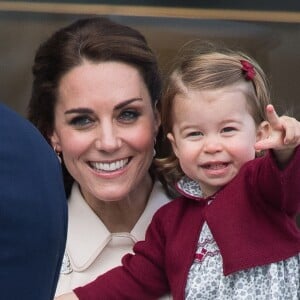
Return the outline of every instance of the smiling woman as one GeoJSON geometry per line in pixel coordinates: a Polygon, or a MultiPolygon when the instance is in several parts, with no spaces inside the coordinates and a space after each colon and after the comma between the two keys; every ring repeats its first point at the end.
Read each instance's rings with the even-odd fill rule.
{"type": "Polygon", "coordinates": [[[66,251],[56,294],[65,293],[96,278],[100,274],[120,264],[123,255],[131,251],[136,241],[144,239],[145,231],[153,215],[158,208],[169,201],[160,183],[156,180],[155,171],[152,163],[156,136],[160,125],[160,118],[156,107],[161,91],[161,81],[156,58],[141,34],[135,30],[113,22],[105,18],[92,18],[80,20],[54,33],[37,51],[33,68],[34,79],[31,98],[28,109],[30,119],[39,129],[61,158],[69,209],[69,224],[66,251]]]}
{"type": "MultiPolygon", "coordinates": [[[[80,183],[82,196],[100,217],[101,213],[97,208],[100,199],[107,201],[117,201],[130,194],[132,187],[136,185],[136,178],[143,178],[142,190],[146,186],[151,186],[149,179],[145,175],[148,171],[153,155],[154,137],[159,127],[159,118],[153,110],[149,93],[138,70],[130,65],[124,63],[114,62],[91,63],[86,60],[80,65],[71,70],[63,76],[59,84],[57,102],[55,109],[55,117],[54,130],[51,138],[51,142],[58,152],[63,152],[64,164],[74,179],[80,183]]],[[[144,207],[146,195],[140,198],[135,198],[134,207],[144,207]]],[[[111,230],[115,230],[116,223],[109,219],[105,221],[111,230]]],[[[128,230],[132,229],[132,220],[130,217],[130,224],[128,230]]]]}

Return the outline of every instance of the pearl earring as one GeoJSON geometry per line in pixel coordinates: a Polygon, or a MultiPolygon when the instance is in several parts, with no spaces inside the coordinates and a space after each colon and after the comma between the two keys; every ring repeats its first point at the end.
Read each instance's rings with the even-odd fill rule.
{"type": "Polygon", "coordinates": [[[156,138],[154,138],[153,152],[153,157],[157,156],[156,155],[156,151],[155,146],[156,142],[156,138]]]}
{"type": "Polygon", "coordinates": [[[157,156],[156,155],[156,151],[154,147],[153,149],[153,157],[157,156]]]}
{"type": "Polygon", "coordinates": [[[60,151],[59,153],[56,149],[56,146],[54,146],[54,152],[56,153],[57,157],[58,160],[61,165],[62,161],[62,160],[60,156],[60,151]]]}

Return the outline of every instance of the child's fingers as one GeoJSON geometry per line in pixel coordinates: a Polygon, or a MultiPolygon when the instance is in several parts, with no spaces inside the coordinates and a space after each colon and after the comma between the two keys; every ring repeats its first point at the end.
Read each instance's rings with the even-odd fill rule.
{"type": "Polygon", "coordinates": [[[286,116],[278,116],[273,105],[267,105],[266,110],[267,119],[269,123],[271,128],[270,135],[268,138],[258,141],[255,145],[256,150],[276,149],[278,150],[288,148],[293,148],[300,144],[300,122],[294,118],[286,116]]]}
{"type": "Polygon", "coordinates": [[[261,141],[256,142],[255,146],[254,146],[256,150],[263,150],[272,149],[278,147],[278,145],[282,144],[281,137],[281,136],[277,134],[274,134],[269,137],[265,139],[259,140],[261,141]]]}
{"type": "Polygon", "coordinates": [[[280,118],[279,117],[277,114],[273,105],[269,104],[266,108],[266,113],[267,119],[270,124],[270,125],[273,129],[277,129],[282,127],[280,118]]]}
{"type": "Polygon", "coordinates": [[[282,118],[281,116],[282,125],[285,131],[284,142],[284,144],[290,144],[299,143],[300,139],[300,124],[295,118],[287,117],[283,116],[282,118]]]}

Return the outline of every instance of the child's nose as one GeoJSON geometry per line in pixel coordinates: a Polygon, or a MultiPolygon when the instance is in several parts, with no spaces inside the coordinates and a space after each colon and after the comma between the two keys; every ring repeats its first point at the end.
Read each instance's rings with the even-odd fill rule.
{"type": "Polygon", "coordinates": [[[204,151],[209,152],[207,153],[212,153],[221,151],[222,147],[222,144],[220,140],[217,136],[213,135],[214,136],[209,136],[205,137],[204,146],[204,151]]]}

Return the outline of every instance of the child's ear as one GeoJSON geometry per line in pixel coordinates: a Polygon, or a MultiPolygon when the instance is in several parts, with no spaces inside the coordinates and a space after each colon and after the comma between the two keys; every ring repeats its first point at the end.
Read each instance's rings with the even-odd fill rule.
{"type": "Polygon", "coordinates": [[[178,151],[175,139],[173,134],[172,133],[168,133],[167,136],[167,137],[169,140],[171,144],[173,151],[177,158],[178,156],[178,151]]]}
{"type": "Polygon", "coordinates": [[[262,122],[261,122],[257,129],[256,138],[256,142],[261,141],[259,140],[267,139],[271,134],[271,127],[269,123],[270,122],[264,121],[262,122]]]}

